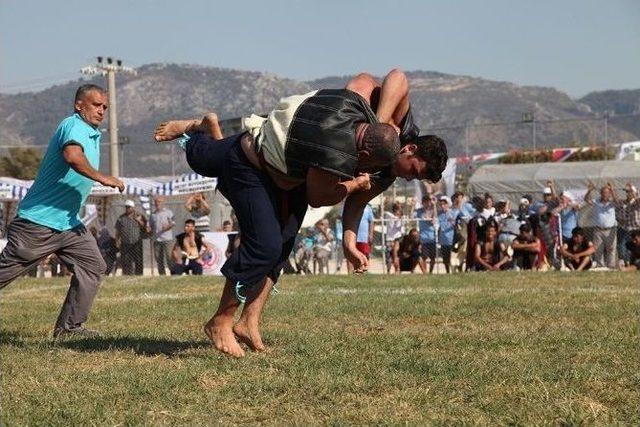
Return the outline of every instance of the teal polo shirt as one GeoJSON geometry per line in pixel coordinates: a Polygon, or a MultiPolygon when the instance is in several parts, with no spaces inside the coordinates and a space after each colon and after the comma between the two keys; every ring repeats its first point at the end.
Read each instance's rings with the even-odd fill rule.
{"type": "Polygon", "coordinates": [[[63,150],[66,145],[73,144],[81,146],[88,161],[93,168],[99,169],[100,147],[101,132],[83,120],[79,114],[75,113],[61,122],[50,141],[45,155],[41,163],[36,179],[19,205],[17,216],[38,224],[60,231],[69,230],[81,224],[78,214],[80,209],[90,194],[94,181],[74,171],[65,161],[63,155],[63,150]]]}

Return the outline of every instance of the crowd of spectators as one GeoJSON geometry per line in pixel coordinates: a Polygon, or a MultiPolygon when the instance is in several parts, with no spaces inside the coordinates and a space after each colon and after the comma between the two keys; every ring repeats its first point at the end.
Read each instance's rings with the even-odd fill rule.
{"type": "Polygon", "coordinates": [[[398,203],[393,204],[391,210],[383,215],[388,234],[386,244],[388,257],[387,272],[419,271],[432,273],[437,259],[448,273],[452,271],[452,254],[456,254],[456,266],[460,271],[519,270],[553,269],[586,270],[591,268],[633,270],[640,269],[638,258],[640,227],[640,200],[637,189],[630,183],[625,184],[625,198],[619,198],[612,184],[608,184],[599,189],[599,197],[594,197],[596,186],[590,183],[582,203],[578,201],[578,197],[570,191],[557,192],[552,182],[548,181],[538,201],[528,194],[522,195],[517,207],[513,208],[508,200],[495,201],[491,194],[472,197],[469,201],[462,192],[456,192],[451,200],[446,196],[427,193],[409,216],[404,216],[398,203]],[[587,207],[591,209],[590,227],[578,227],[579,212],[587,207]],[[402,228],[407,224],[416,224],[407,233],[402,228]]]}

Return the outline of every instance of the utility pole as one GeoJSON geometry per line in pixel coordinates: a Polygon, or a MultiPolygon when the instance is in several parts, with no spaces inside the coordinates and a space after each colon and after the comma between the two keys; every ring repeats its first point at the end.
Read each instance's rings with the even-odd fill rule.
{"type": "Polygon", "coordinates": [[[533,151],[537,150],[536,149],[536,126],[534,112],[526,112],[522,114],[522,122],[525,123],[531,123],[532,125],[532,135],[533,151]]]}
{"type": "Polygon", "coordinates": [[[110,175],[118,177],[120,175],[119,171],[118,150],[119,145],[117,119],[116,90],[115,77],[116,73],[126,73],[135,75],[136,71],[132,68],[123,66],[121,59],[116,59],[114,64],[114,59],[110,57],[105,58],[107,63],[103,62],[104,57],[98,56],[96,65],[85,66],[81,70],[82,74],[92,75],[99,74],[107,77],[107,87],[109,98],[109,119],[110,175]]]}
{"type": "Polygon", "coordinates": [[[604,145],[605,151],[608,147],[608,122],[609,118],[613,115],[613,112],[607,109],[604,113],[603,117],[604,123],[604,145]]]}

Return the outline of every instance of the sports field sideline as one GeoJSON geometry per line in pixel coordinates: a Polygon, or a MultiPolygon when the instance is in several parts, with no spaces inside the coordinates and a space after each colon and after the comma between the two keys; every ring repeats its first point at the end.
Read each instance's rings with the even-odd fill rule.
{"type": "Polygon", "coordinates": [[[53,345],[50,332],[68,285],[66,279],[20,280],[1,293],[1,323],[2,425],[183,425],[260,423],[267,424],[561,424],[638,425],[640,379],[638,321],[639,275],[611,272],[575,274],[557,273],[519,273],[422,276],[347,276],[283,277],[280,293],[268,303],[263,330],[269,349],[265,354],[250,353],[242,360],[233,360],[214,351],[202,332],[202,325],[215,309],[223,279],[207,277],[155,278],[107,278],[96,300],[87,326],[101,330],[103,337],[89,340],[75,339],[53,345]]]}

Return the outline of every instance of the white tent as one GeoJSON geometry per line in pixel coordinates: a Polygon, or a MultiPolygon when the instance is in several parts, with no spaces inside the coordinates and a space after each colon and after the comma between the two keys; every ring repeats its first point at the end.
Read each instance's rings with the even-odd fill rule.
{"type": "Polygon", "coordinates": [[[469,194],[474,195],[479,195],[486,192],[492,194],[495,200],[505,199],[517,203],[523,194],[530,194],[537,198],[541,198],[541,193],[548,180],[553,181],[557,191],[568,190],[577,191],[586,189],[590,181],[599,187],[611,182],[616,190],[621,191],[628,182],[640,187],[640,162],[628,161],[590,161],[586,162],[569,162],[503,165],[486,165],[479,168],[469,180],[469,194]]]}

